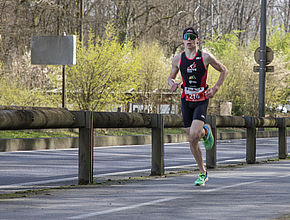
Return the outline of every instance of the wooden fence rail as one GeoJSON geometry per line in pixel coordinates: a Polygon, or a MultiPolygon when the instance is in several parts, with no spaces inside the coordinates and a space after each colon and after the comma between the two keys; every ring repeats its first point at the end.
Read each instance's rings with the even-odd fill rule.
{"type": "MultiPolygon", "coordinates": [[[[79,169],[78,180],[79,184],[88,184],[93,182],[93,149],[94,143],[93,132],[94,128],[127,128],[144,127],[152,129],[152,158],[151,175],[164,175],[164,127],[183,127],[182,117],[177,115],[157,114],[131,113],[109,112],[75,111],[69,111],[65,109],[45,108],[21,107],[0,107],[0,130],[44,129],[51,128],[79,128],[79,154],[78,158],[79,164],[79,169]]],[[[229,116],[212,116],[208,115],[206,122],[211,125],[213,134],[215,138],[214,147],[210,150],[206,151],[206,164],[207,168],[216,168],[216,140],[218,127],[235,127],[246,128],[247,132],[246,151],[246,161],[250,164],[256,162],[256,128],[274,127],[279,129],[279,142],[278,151],[279,159],[285,159],[287,156],[287,149],[286,128],[290,126],[290,117],[286,118],[265,118],[251,117],[229,116]]]]}

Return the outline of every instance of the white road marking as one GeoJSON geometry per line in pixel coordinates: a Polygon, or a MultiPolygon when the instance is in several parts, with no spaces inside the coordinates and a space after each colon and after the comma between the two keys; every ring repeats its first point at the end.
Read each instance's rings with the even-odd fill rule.
{"type": "MultiPolygon", "coordinates": [[[[178,199],[183,199],[187,197],[181,196],[175,196],[177,197],[172,197],[155,200],[149,202],[141,203],[129,206],[127,206],[116,208],[106,210],[95,212],[80,215],[69,217],[67,218],[70,219],[81,219],[85,218],[98,216],[117,212],[124,211],[129,209],[133,209],[141,207],[146,206],[152,205],[168,201],[170,201],[178,199]]],[[[196,192],[200,193],[204,193],[221,191],[226,189],[233,188],[241,186],[254,184],[265,181],[262,179],[260,180],[246,182],[230,185],[218,187],[213,189],[207,189],[193,190],[192,192],[196,193],[196,192]]],[[[286,175],[279,176],[277,177],[281,177],[281,178],[290,176],[290,173],[286,175]]]]}
{"type": "MultiPolygon", "coordinates": [[[[71,177],[67,178],[64,178],[47,180],[30,182],[19,183],[15,184],[7,185],[0,185],[0,189],[4,189],[17,187],[20,188],[24,186],[30,186],[44,184],[55,183],[69,181],[73,181],[78,179],[78,177],[71,177]]],[[[102,174],[94,175],[94,178],[109,176],[121,175],[128,174],[136,173],[141,172],[149,172],[152,170],[150,169],[139,169],[137,170],[124,171],[118,172],[114,172],[102,174]]],[[[171,169],[175,169],[189,167],[193,167],[197,165],[193,163],[176,166],[171,166],[165,167],[166,170],[171,169]]],[[[241,162],[246,160],[245,158],[243,159],[234,159],[219,161],[216,163],[235,162],[241,162]]],[[[257,159],[266,158],[267,156],[265,157],[257,157],[257,159]]]]}
{"type": "Polygon", "coordinates": [[[96,152],[96,153],[98,157],[103,155],[118,156],[124,157],[124,156],[128,157],[128,156],[132,157],[132,156],[136,157],[151,158],[151,155],[141,155],[134,153],[119,153],[103,152],[96,152]]]}
{"type": "Polygon", "coordinates": [[[290,174],[285,174],[287,175],[276,176],[279,178],[284,178],[290,176],[290,174]]]}
{"type": "Polygon", "coordinates": [[[166,198],[155,200],[148,202],[123,207],[115,208],[107,210],[95,212],[81,215],[70,217],[67,218],[69,219],[80,219],[97,216],[111,213],[128,210],[129,209],[133,209],[145,206],[148,206],[164,202],[176,199],[179,197],[168,197],[170,198],[166,198]]]}
{"type": "MultiPolygon", "coordinates": [[[[8,185],[0,185],[0,189],[3,189],[16,187],[29,186],[41,184],[56,183],[60,182],[77,180],[79,178],[77,177],[68,177],[70,178],[51,179],[49,180],[37,181],[20,183],[8,185]]],[[[94,175],[94,177],[101,177],[105,176],[118,175],[134,173],[143,172],[150,172],[150,169],[141,169],[137,170],[125,171],[108,173],[104,174],[94,175]]],[[[18,156],[17,154],[20,153],[29,153],[29,154],[33,153],[35,154],[43,152],[43,153],[51,151],[51,149],[44,149],[42,150],[28,151],[6,152],[1,152],[0,155],[11,156],[18,156]]],[[[112,146],[96,147],[94,148],[97,152],[98,149],[121,148],[136,148],[141,147],[138,145],[124,145],[120,146],[112,146]]],[[[76,148],[73,148],[69,149],[55,149],[54,152],[57,152],[56,155],[67,155],[67,154],[63,152],[76,152],[75,154],[71,154],[70,156],[77,156],[77,149],[76,148]]],[[[186,167],[192,167],[196,166],[192,160],[192,164],[185,164],[177,166],[165,167],[165,169],[170,169],[186,167]]],[[[243,158],[239,158],[241,159],[231,159],[227,160],[217,161],[217,163],[234,162],[239,162],[237,161],[243,162],[247,159],[243,158]]],[[[167,143],[164,145],[177,145],[188,144],[188,142],[183,142],[179,143],[167,143]]],[[[277,156],[277,152],[276,154],[268,155],[267,156],[255,157],[258,159],[267,158],[270,156],[277,156]]],[[[151,144],[146,144],[145,147],[151,147],[151,144]]],[[[125,154],[125,155],[136,156],[136,154],[125,154]]],[[[144,155],[139,155],[139,157],[144,157],[144,155]]],[[[124,154],[121,153],[121,155],[124,155],[124,154]]],[[[19,155],[19,156],[23,156],[24,155],[19,155]]],[[[182,148],[186,148],[184,147],[182,146],[182,148]]],[[[180,148],[180,145],[179,147],[176,148],[180,148]]]]}
{"type": "Polygon", "coordinates": [[[214,192],[219,191],[225,189],[237,187],[245,185],[248,185],[260,182],[262,182],[262,180],[259,180],[255,181],[247,182],[236,184],[225,186],[220,187],[212,189],[198,190],[195,191],[202,192],[214,192]]]}
{"type": "MultiPolygon", "coordinates": [[[[0,185],[0,189],[10,188],[17,187],[27,186],[44,184],[62,182],[67,181],[71,181],[76,180],[79,178],[77,177],[70,177],[68,178],[64,178],[47,180],[30,182],[19,183],[15,184],[5,185],[0,185]]],[[[151,170],[149,169],[139,169],[141,170],[136,170],[119,172],[115,172],[102,174],[94,175],[94,178],[99,177],[110,176],[126,174],[134,173],[139,172],[146,172],[151,170]]]]}
{"type": "Polygon", "coordinates": [[[21,183],[6,185],[0,185],[0,189],[4,189],[17,187],[19,188],[25,186],[30,186],[44,184],[55,183],[59,182],[70,181],[78,179],[78,177],[72,177],[68,178],[55,179],[39,181],[29,182],[21,183]]]}

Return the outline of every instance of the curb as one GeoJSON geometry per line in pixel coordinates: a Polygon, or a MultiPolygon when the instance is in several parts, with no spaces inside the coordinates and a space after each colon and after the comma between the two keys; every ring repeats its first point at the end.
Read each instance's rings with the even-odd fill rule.
{"type": "MultiPolygon", "coordinates": [[[[0,152],[22,151],[35,150],[52,150],[59,149],[78,148],[79,142],[77,137],[59,137],[55,138],[36,138],[14,139],[0,139],[0,152]]],[[[95,136],[94,143],[95,147],[107,146],[126,145],[140,145],[151,144],[151,135],[143,135],[133,136],[127,135],[129,136],[95,136]]],[[[217,140],[240,139],[246,139],[246,132],[223,132],[218,134],[217,140]]],[[[187,142],[188,140],[186,134],[169,134],[164,136],[164,143],[170,143],[187,142]]],[[[257,138],[263,138],[278,137],[278,131],[266,131],[262,132],[257,132],[257,138]]],[[[287,136],[290,136],[290,130],[287,131],[287,136]]]]}

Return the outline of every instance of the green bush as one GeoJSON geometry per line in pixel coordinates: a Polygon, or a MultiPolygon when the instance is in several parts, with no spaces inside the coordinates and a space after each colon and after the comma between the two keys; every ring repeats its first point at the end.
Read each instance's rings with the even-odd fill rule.
{"type": "MultiPolygon", "coordinates": [[[[233,32],[232,34],[228,34],[221,36],[215,36],[213,40],[208,40],[205,45],[204,48],[214,54],[229,70],[229,74],[223,85],[216,95],[214,99],[222,101],[231,101],[233,104],[233,115],[257,115],[258,111],[259,77],[259,73],[253,73],[253,67],[258,65],[254,60],[254,52],[259,45],[259,40],[253,41],[248,45],[241,45],[238,39],[238,32],[233,32]]],[[[275,28],[272,29],[274,30],[268,34],[268,45],[272,48],[275,53],[275,60],[270,64],[275,66],[275,73],[266,73],[266,107],[267,113],[271,113],[270,109],[275,109],[280,104],[285,104],[289,98],[289,86],[290,82],[289,69],[289,58],[287,61],[287,56],[289,56],[289,44],[289,34],[275,28]]],[[[216,81],[219,75],[220,74],[211,67],[209,70],[209,84],[213,85],[216,81]]]]}
{"type": "Polygon", "coordinates": [[[74,104],[75,109],[100,111],[110,109],[116,106],[130,101],[129,97],[125,94],[131,89],[135,89],[139,86],[138,75],[140,61],[132,44],[132,42],[128,41],[124,44],[120,44],[117,38],[117,34],[112,25],[108,25],[104,39],[96,38],[91,33],[87,45],[82,47],[80,42],[78,43],[77,52],[77,65],[68,68],[67,75],[67,94],[69,101],[67,102],[74,104]]]}

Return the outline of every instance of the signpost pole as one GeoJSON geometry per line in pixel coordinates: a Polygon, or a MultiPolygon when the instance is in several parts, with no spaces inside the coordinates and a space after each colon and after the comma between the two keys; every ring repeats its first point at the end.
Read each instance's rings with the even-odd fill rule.
{"type": "Polygon", "coordinates": [[[65,65],[63,65],[62,68],[62,108],[65,108],[65,65]]]}
{"type": "MultiPolygon", "coordinates": [[[[63,65],[62,68],[62,108],[65,108],[65,65],[63,65]]],[[[66,36],[66,32],[63,32],[62,35],[63,37],[66,36]]]]}
{"type": "Polygon", "coordinates": [[[260,36],[260,58],[259,65],[260,63],[259,76],[259,117],[264,117],[265,115],[265,82],[266,62],[266,8],[267,0],[262,0],[261,3],[261,17],[260,36]]]}

